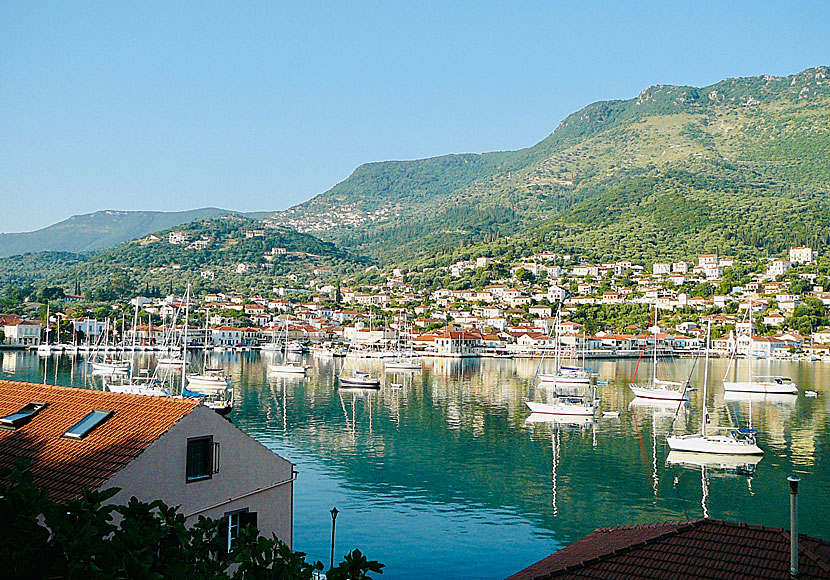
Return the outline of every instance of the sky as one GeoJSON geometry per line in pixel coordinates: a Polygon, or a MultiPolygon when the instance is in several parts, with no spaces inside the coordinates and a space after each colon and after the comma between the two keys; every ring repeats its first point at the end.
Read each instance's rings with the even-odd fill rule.
{"type": "Polygon", "coordinates": [[[547,136],[569,114],[596,100],[633,98],[645,87],[657,84],[710,85],[726,77],[793,74],[813,66],[830,65],[829,2],[658,2],[586,1],[510,2],[286,1],[110,2],[0,1],[0,233],[35,230],[75,215],[106,209],[174,211],[210,206],[241,211],[275,211],[303,202],[344,180],[360,163],[529,147],[547,136]]]}

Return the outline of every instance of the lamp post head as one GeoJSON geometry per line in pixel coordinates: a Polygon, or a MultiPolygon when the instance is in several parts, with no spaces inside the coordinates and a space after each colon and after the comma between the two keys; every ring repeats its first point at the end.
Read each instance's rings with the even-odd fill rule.
{"type": "Polygon", "coordinates": [[[791,494],[795,495],[797,493],[800,480],[797,476],[790,476],[787,478],[788,480],[791,494]]]}
{"type": "Polygon", "coordinates": [[[333,507],[331,511],[330,511],[332,518],[333,522],[335,520],[339,512],[336,507],[333,507]]]}

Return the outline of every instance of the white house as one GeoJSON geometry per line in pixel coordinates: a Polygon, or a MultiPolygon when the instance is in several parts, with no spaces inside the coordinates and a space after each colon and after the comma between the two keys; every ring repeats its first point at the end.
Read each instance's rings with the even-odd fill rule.
{"type": "Polygon", "coordinates": [[[652,273],[655,275],[666,275],[671,273],[672,265],[669,263],[653,263],[652,268],[652,273]]]}
{"type": "Polygon", "coordinates": [[[688,273],[688,265],[685,261],[676,262],[672,263],[672,273],[684,274],[688,273]]]}
{"type": "Polygon", "coordinates": [[[705,268],[708,266],[717,266],[719,262],[718,263],[718,258],[716,254],[707,254],[698,256],[698,266],[705,268]]]}
{"type": "Polygon", "coordinates": [[[10,346],[35,346],[41,344],[41,337],[42,325],[40,322],[28,321],[22,321],[12,324],[7,324],[3,326],[4,338],[3,344],[10,346]]]}
{"type": "Polygon", "coordinates": [[[473,333],[460,330],[447,330],[434,336],[433,342],[436,348],[436,353],[445,356],[453,356],[460,357],[474,353],[481,344],[481,335],[477,333],[473,333]]]}
{"type": "Polygon", "coordinates": [[[214,346],[234,346],[243,342],[243,329],[230,326],[222,326],[211,329],[211,341],[214,346]]]}
{"type": "Polygon", "coordinates": [[[179,245],[187,243],[188,239],[188,235],[186,233],[179,231],[173,231],[168,234],[168,243],[175,245],[179,245]]]}
{"type": "Polygon", "coordinates": [[[809,264],[813,262],[813,250],[808,247],[793,247],[789,249],[789,261],[794,263],[809,264]]]}
{"type": "Polygon", "coordinates": [[[57,501],[69,501],[81,495],[83,488],[101,490],[117,487],[121,490],[108,501],[115,504],[125,503],[133,496],[144,502],[160,499],[170,506],[178,506],[187,524],[193,524],[202,516],[218,519],[227,516],[225,539],[229,550],[243,525],[250,523],[256,525],[265,537],[275,535],[290,547],[293,542],[293,490],[296,473],[293,464],[274,453],[208,408],[193,400],[121,394],[83,389],[0,380],[0,464],[11,465],[20,455],[32,461],[30,471],[36,484],[57,501]]]}
{"type": "Polygon", "coordinates": [[[106,321],[100,321],[95,319],[83,318],[85,319],[72,320],[73,330],[75,334],[82,333],[91,342],[95,342],[103,334],[106,327],[106,321]]]}
{"type": "Polygon", "coordinates": [[[770,264],[768,275],[775,277],[781,276],[785,274],[791,268],[791,263],[787,260],[773,260],[770,264]]]}

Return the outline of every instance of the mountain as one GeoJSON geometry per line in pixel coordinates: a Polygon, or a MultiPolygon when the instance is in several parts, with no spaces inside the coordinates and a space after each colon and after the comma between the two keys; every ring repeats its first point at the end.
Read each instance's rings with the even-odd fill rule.
{"type": "Polygon", "coordinates": [[[152,285],[166,290],[170,286],[183,291],[186,281],[194,283],[201,289],[227,290],[244,288],[248,291],[268,292],[277,281],[300,281],[311,278],[333,278],[335,269],[340,270],[364,264],[365,260],[338,249],[332,244],[282,226],[264,227],[261,221],[234,214],[224,214],[196,220],[118,245],[114,248],[92,255],[39,253],[16,257],[7,261],[9,271],[0,265],[0,287],[4,281],[20,285],[27,282],[38,283],[44,276],[42,270],[38,278],[36,264],[49,264],[46,285],[58,285],[70,292],[78,283],[82,292],[105,292],[101,299],[130,296],[152,285]]]}
{"type": "Polygon", "coordinates": [[[791,244],[824,244],[830,236],[830,69],[819,66],[785,78],[769,76],[728,79],[704,88],[661,85],[646,88],[634,99],[596,102],[564,119],[552,134],[532,147],[518,151],[468,155],[452,155],[423,160],[376,163],[360,166],[349,178],[311,200],[268,218],[272,223],[288,225],[383,262],[426,261],[477,253],[517,252],[542,248],[572,252],[588,259],[691,257],[706,249],[741,257],[778,253],[791,244]]]}
{"type": "Polygon", "coordinates": [[[108,210],[75,216],[42,229],[33,232],[0,234],[0,258],[28,253],[48,251],[77,253],[104,249],[161,230],[169,228],[201,218],[230,212],[215,208],[204,208],[195,210],[176,212],[140,211],[118,211],[108,210]]]}

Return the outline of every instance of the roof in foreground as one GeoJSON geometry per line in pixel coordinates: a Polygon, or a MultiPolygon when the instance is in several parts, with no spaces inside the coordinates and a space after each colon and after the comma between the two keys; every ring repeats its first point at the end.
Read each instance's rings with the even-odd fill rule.
{"type": "MultiPolygon", "coordinates": [[[[546,558],[511,576],[508,580],[534,580],[548,578],[587,579],[604,579],[608,580],[637,578],[654,579],[724,579],[737,580],[762,578],[790,580],[789,546],[790,536],[788,530],[709,519],[607,528],[602,528],[546,558]]],[[[830,542],[799,534],[799,580],[830,579],[830,542]]]]}
{"type": "Polygon", "coordinates": [[[97,489],[115,473],[128,464],[177,422],[200,403],[193,400],[120,394],[75,388],[2,380],[0,384],[0,417],[8,416],[32,402],[48,404],[30,420],[13,430],[0,429],[0,467],[13,468],[18,457],[29,459],[35,483],[55,500],[66,500],[79,496],[83,488],[97,489]],[[93,410],[112,411],[111,417],[80,439],[67,438],[63,435],[93,410]]]}

